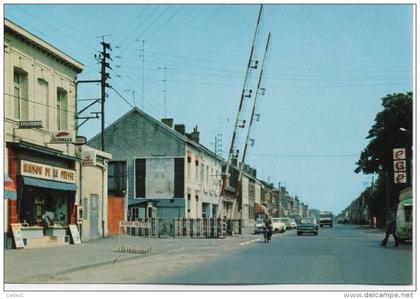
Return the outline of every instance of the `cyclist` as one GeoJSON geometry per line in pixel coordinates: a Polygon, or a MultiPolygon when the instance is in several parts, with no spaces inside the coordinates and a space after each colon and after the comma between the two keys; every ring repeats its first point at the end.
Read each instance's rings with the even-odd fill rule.
{"type": "Polygon", "coordinates": [[[265,229],[267,232],[268,233],[267,238],[268,241],[271,240],[272,232],[272,220],[270,216],[266,214],[265,213],[264,219],[265,229]]]}

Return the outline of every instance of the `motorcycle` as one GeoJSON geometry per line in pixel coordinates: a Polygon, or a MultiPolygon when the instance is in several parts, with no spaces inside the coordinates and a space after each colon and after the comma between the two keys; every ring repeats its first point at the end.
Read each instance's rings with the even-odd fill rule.
{"type": "Polygon", "coordinates": [[[271,240],[272,233],[270,229],[267,227],[265,227],[264,230],[264,242],[267,243],[271,240]]]}

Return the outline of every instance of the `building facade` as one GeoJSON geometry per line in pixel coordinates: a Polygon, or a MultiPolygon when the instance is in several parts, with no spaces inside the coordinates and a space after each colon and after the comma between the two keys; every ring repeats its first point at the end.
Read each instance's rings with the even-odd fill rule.
{"type": "Polygon", "coordinates": [[[65,242],[66,226],[77,221],[75,207],[78,195],[78,160],[76,156],[76,146],[64,140],[75,134],[76,86],[76,76],[83,70],[83,65],[12,22],[5,20],[5,50],[4,65],[5,109],[4,114],[5,136],[5,171],[17,186],[17,201],[9,201],[8,213],[9,225],[15,221],[23,224],[22,231],[26,246],[42,245],[45,236],[54,236],[58,241],[65,242]],[[50,211],[51,229],[45,230],[43,221],[46,211],[50,211]]]}
{"type": "MultiPolygon", "coordinates": [[[[134,108],[105,129],[105,149],[113,155],[110,165],[120,161],[120,166],[125,163],[127,184],[125,192],[128,204],[128,218],[132,219],[159,218],[167,219],[178,218],[198,218],[215,216],[220,202],[221,168],[222,162],[220,158],[199,143],[199,133],[197,128],[190,134],[185,132],[185,126],[177,123],[174,127],[172,119],[157,120],[137,108],[134,108]]],[[[95,148],[100,148],[100,134],[89,141],[89,145],[95,148]]]]}

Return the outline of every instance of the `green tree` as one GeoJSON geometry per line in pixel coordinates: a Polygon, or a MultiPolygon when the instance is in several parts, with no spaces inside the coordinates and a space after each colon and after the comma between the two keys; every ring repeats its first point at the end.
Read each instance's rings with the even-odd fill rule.
{"type": "Polygon", "coordinates": [[[388,95],[382,99],[383,110],[377,114],[374,125],[371,128],[367,137],[370,141],[366,148],[362,151],[355,172],[358,173],[363,172],[364,174],[381,173],[386,170],[392,169],[392,152],[394,148],[399,148],[403,147],[408,149],[409,158],[411,158],[412,136],[411,132],[404,132],[399,129],[404,128],[412,132],[413,120],[413,106],[412,91],[405,94],[400,93],[388,95]]]}
{"type": "MultiPolygon", "coordinates": [[[[367,137],[370,141],[366,147],[361,153],[355,172],[367,174],[378,173],[381,184],[378,185],[377,194],[389,194],[390,198],[389,204],[392,206],[398,199],[398,195],[399,191],[408,186],[401,184],[394,187],[393,180],[393,148],[405,148],[407,155],[407,161],[412,161],[412,143],[413,111],[413,104],[412,91],[405,94],[401,93],[388,95],[382,99],[383,110],[377,114],[375,121],[367,137]],[[408,129],[408,132],[401,131],[400,128],[408,129]],[[389,188],[388,192],[385,188],[389,188]]],[[[378,212],[383,210],[385,204],[383,198],[380,203],[378,198],[373,198],[375,208],[378,212]]]]}

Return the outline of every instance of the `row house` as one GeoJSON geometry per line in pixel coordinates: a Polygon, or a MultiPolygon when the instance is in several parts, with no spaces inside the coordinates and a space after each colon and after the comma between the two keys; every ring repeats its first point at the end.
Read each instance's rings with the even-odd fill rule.
{"type": "Polygon", "coordinates": [[[79,225],[79,230],[83,230],[82,240],[100,237],[106,235],[106,203],[104,199],[107,162],[110,158],[108,154],[95,150],[95,163],[86,163],[82,165],[82,157],[91,149],[76,142],[77,121],[76,116],[77,107],[76,94],[77,75],[82,72],[83,67],[81,63],[6,18],[4,27],[4,173],[12,182],[16,191],[16,198],[7,198],[5,202],[5,233],[10,245],[12,239],[11,224],[20,224],[25,247],[39,247],[51,244],[64,244],[69,242],[69,224],[79,225]],[[93,177],[98,184],[91,184],[93,177]]]}
{"type": "MultiPolygon", "coordinates": [[[[218,213],[223,214],[220,196],[222,168],[222,159],[201,144],[199,138],[200,134],[197,127],[190,133],[185,133],[185,124],[173,124],[173,119],[163,119],[159,121],[135,107],[105,129],[105,147],[112,155],[109,173],[109,191],[111,195],[124,196],[127,203],[128,216],[131,220],[150,218],[161,218],[165,219],[215,217],[218,213]]],[[[99,134],[87,143],[94,148],[101,148],[101,139],[99,134]]]]}

